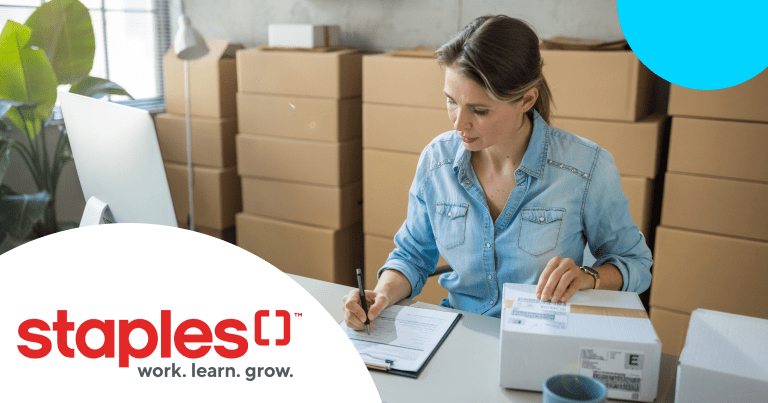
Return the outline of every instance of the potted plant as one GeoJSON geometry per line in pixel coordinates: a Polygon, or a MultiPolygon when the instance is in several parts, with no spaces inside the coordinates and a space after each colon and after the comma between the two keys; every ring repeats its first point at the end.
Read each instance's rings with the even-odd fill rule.
{"type": "MultiPolygon", "coordinates": [[[[38,192],[35,200],[44,204],[42,219],[29,229],[34,237],[44,236],[65,228],[56,220],[55,202],[58,182],[62,169],[72,158],[68,151],[68,139],[64,125],[52,126],[51,114],[57,97],[57,88],[61,85],[71,85],[70,92],[93,97],[101,97],[111,94],[131,97],[122,87],[108,80],[90,76],[95,52],[95,39],[90,15],[87,8],[77,0],[52,0],[39,6],[23,25],[9,20],[0,34],[0,100],[0,116],[3,127],[12,125],[25,135],[26,143],[9,141],[0,133],[3,143],[7,145],[3,162],[7,168],[11,150],[15,150],[30,172],[38,192]],[[46,140],[47,132],[58,130],[59,137],[53,150],[49,150],[46,140]]],[[[12,212],[1,210],[0,220],[12,220],[21,217],[9,217],[12,212]]],[[[30,235],[17,231],[10,234],[15,237],[30,235]]],[[[5,223],[0,223],[0,229],[8,227],[5,223]]]]}

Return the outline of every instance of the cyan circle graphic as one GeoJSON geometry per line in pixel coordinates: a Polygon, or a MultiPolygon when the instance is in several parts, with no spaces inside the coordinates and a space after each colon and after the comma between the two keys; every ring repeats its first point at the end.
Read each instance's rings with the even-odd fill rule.
{"type": "Polygon", "coordinates": [[[619,20],[626,39],[637,57],[651,70],[662,78],[674,84],[691,89],[712,90],[731,87],[749,80],[768,67],[768,0],[740,0],[721,2],[706,0],[693,1],[689,0],[668,1],[654,0],[617,0],[619,20]]]}

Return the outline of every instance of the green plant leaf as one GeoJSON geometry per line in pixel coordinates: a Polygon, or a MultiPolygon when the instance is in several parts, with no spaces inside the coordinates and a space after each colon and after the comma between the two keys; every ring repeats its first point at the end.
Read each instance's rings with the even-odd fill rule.
{"type": "Polygon", "coordinates": [[[28,98],[26,101],[39,104],[34,109],[34,118],[44,121],[50,117],[54,105],[57,97],[57,81],[55,73],[42,50],[29,48],[20,50],[20,56],[26,82],[28,98]]]}
{"type": "Polygon", "coordinates": [[[35,224],[41,219],[50,200],[50,196],[47,192],[43,191],[33,195],[24,195],[18,194],[10,189],[7,185],[0,185],[0,234],[7,233],[14,238],[24,238],[30,234],[35,224]]]}
{"type": "Polygon", "coordinates": [[[57,96],[56,92],[57,80],[54,72],[43,50],[30,48],[28,42],[32,34],[30,28],[9,20],[0,35],[0,64],[0,75],[3,79],[0,89],[0,99],[23,102],[25,105],[36,104],[34,110],[21,110],[21,105],[13,105],[4,113],[12,124],[32,138],[36,135],[41,125],[50,115],[57,96]],[[26,118],[28,125],[24,124],[26,118]]]}
{"type": "Polygon", "coordinates": [[[88,76],[83,79],[71,87],[70,92],[86,96],[97,98],[101,98],[107,95],[124,95],[134,99],[128,92],[119,85],[106,79],[88,76]]]}
{"type": "Polygon", "coordinates": [[[13,107],[17,107],[20,106],[24,104],[24,102],[5,99],[0,99],[0,119],[4,117],[7,112],[13,107]]]}
{"type": "MultiPolygon", "coordinates": [[[[0,98],[6,99],[12,101],[25,101],[28,99],[26,90],[26,82],[20,56],[20,51],[26,44],[31,34],[31,30],[27,27],[13,21],[8,21],[0,34],[0,67],[0,77],[2,77],[2,85],[0,85],[0,98]]],[[[5,112],[12,124],[24,131],[23,125],[20,115],[12,109],[5,112]]]]}
{"type": "Polygon", "coordinates": [[[95,40],[91,18],[87,8],[77,0],[53,0],[40,5],[28,19],[25,24],[33,30],[29,42],[30,46],[36,46],[44,50],[53,67],[59,84],[73,84],[84,78],[92,69],[95,50],[95,40]]]}

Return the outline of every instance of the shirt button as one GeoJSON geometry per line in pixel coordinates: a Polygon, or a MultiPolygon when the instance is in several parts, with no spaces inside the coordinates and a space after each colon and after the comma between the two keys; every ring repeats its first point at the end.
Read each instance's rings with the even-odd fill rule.
{"type": "Polygon", "coordinates": [[[451,215],[450,211],[448,214],[447,212],[447,216],[450,217],[451,215]]]}
{"type": "Polygon", "coordinates": [[[588,178],[588,175],[586,174],[583,175],[584,178],[588,178]]]}
{"type": "Polygon", "coordinates": [[[486,243],[486,247],[489,248],[491,247],[491,244],[490,243],[486,243]]]}
{"type": "Polygon", "coordinates": [[[495,298],[494,300],[491,301],[491,304],[495,304],[496,302],[495,298]]]}
{"type": "Polygon", "coordinates": [[[539,217],[539,221],[541,222],[545,221],[545,218],[543,217],[539,217]]]}
{"type": "Polygon", "coordinates": [[[465,180],[465,185],[469,185],[470,183],[470,182],[468,179],[466,182],[465,180]]]}
{"type": "Polygon", "coordinates": [[[493,277],[493,276],[489,274],[488,277],[488,279],[492,279],[493,277]]]}
{"type": "Polygon", "coordinates": [[[510,214],[506,213],[505,216],[506,217],[510,217],[510,214]]]}
{"type": "Polygon", "coordinates": [[[559,167],[562,168],[565,166],[562,164],[561,163],[559,167]]]}
{"type": "Polygon", "coordinates": [[[576,172],[576,169],[571,169],[572,172],[576,172]]]}

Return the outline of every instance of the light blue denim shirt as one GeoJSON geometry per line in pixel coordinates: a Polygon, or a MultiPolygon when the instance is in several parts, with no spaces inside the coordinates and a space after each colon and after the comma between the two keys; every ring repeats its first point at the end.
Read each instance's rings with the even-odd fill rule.
{"type": "Polygon", "coordinates": [[[407,218],[394,238],[395,248],[378,274],[387,269],[398,270],[406,276],[412,287],[411,297],[419,294],[441,255],[454,270],[439,277],[439,284],[450,292],[443,305],[470,312],[500,317],[503,283],[536,284],[548,261],[555,256],[571,258],[581,266],[586,242],[596,258],[595,267],[609,262],[619,269],[623,277],[623,291],[643,292],[650,286],[652,257],[643,235],[629,213],[629,203],[620,186],[620,177],[612,156],[594,143],[549,125],[533,110],[533,131],[521,164],[515,172],[516,183],[502,212],[494,223],[491,217],[484,192],[473,170],[470,160],[471,152],[464,147],[457,131],[440,134],[421,153],[414,180],[410,188],[407,218]]]}

